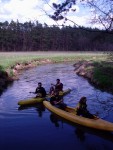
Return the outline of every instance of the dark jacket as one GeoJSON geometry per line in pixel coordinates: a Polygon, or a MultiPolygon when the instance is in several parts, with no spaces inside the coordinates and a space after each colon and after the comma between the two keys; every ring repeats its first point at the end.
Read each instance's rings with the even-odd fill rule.
{"type": "Polygon", "coordinates": [[[62,100],[62,96],[58,95],[54,96],[53,95],[50,99],[50,102],[53,106],[55,103],[56,102],[60,102],[62,100]]]}
{"type": "Polygon", "coordinates": [[[35,93],[37,94],[41,94],[43,98],[44,97],[46,96],[46,90],[42,87],[37,87],[35,93]]]}
{"type": "Polygon", "coordinates": [[[55,85],[55,90],[62,91],[63,91],[63,84],[61,83],[55,85]]]}

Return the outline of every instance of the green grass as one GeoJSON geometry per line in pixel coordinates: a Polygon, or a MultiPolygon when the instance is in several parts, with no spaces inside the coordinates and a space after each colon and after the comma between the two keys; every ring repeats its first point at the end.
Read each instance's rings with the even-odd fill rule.
{"type": "MultiPolygon", "coordinates": [[[[34,64],[37,65],[38,65],[37,61],[45,60],[49,59],[50,60],[54,63],[54,62],[56,63],[68,61],[72,61],[73,63],[79,60],[80,61],[84,60],[89,61],[93,61],[95,65],[94,70],[94,78],[99,84],[101,88],[107,88],[112,90],[113,88],[113,81],[112,77],[113,73],[113,65],[111,61],[110,63],[108,59],[109,53],[97,52],[60,52],[54,52],[50,51],[48,52],[0,52],[0,69],[1,71],[5,71],[6,69],[10,68],[18,63],[27,63],[33,61],[34,64]]],[[[11,73],[10,75],[12,76],[13,74],[11,69],[9,69],[11,73]]],[[[90,71],[92,68],[89,66],[88,70],[90,71]]]]}
{"type": "Polygon", "coordinates": [[[102,52],[97,53],[96,51],[96,53],[90,52],[1,52],[0,55],[0,67],[1,65],[2,69],[6,69],[16,64],[17,63],[24,63],[29,62],[35,60],[40,60],[49,59],[53,61],[54,62],[70,61],[85,60],[102,61],[106,60],[107,55],[102,53],[102,52]]]}
{"type": "Polygon", "coordinates": [[[94,76],[95,80],[97,80],[99,85],[102,89],[106,89],[111,90],[113,89],[113,63],[112,62],[106,63],[108,62],[103,62],[99,63],[96,63],[95,65],[94,72],[94,76]]]}

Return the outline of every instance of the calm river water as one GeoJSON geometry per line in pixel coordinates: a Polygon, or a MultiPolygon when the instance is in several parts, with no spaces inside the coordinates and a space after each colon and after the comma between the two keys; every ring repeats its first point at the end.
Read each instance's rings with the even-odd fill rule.
{"type": "Polygon", "coordinates": [[[73,125],[57,117],[47,110],[43,105],[39,104],[34,107],[27,107],[23,109],[17,105],[18,101],[28,99],[35,95],[28,93],[31,91],[35,91],[38,82],[41,81],[46,90],[49,91],[50,83],[56,83],[56,79],[59,77],[64,85],[64,89],[71,88],[72,92],[64,97],[64,102],[68,105],[74,107],[78,102],[81,96],[86,96],[88,100],[88,108],[90,112],[98,114],[100,117],[113,122],[113,95],[99,90],[90,85],[87,80],[83,78],[76,75],[74,71],[73,63],[66,63],[64,64],[53,64],[41,65],[31,69],[25,71],[20,75],[20,79],[12,84],[7,89],[0,97],[0,150],[9,150],[7,149],[16,150],[47,150],[45,149],[52,150],[60,150],[64,149],[67,150],[71,149],[88,150],[109,150],[113,149],[113,133],[104,132],[91,130],[91,129],[83,127],[77,125],[73,125]]]}

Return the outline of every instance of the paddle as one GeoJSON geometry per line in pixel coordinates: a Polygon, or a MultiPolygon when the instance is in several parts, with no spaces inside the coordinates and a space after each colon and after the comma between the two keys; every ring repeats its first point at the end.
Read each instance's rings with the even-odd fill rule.
{"type": "MultiPolygon", "coordinates": [[[[46,96],[49,96],[51,94],[47,93],[46,96]]],[[[38,93],[32,92],[28,92],[31,93],[36,94],[38,93]]]]}
{"type": "Polygon", "coordinates": [[[28,92],[30,93],[37,94],[34,92],[28,92]]]}

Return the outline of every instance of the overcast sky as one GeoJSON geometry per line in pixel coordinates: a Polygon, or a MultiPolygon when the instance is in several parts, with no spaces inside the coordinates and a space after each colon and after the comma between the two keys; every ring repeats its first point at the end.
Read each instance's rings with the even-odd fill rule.
{"type": "MultiPolygon", "coordinates": [[[[53,11],[52,6],[51,8],[53,2],[58,2],[58,0],[0,0],[0,22],[8,21],[9,23],[12,20],[17,21],[18,18],[18,21],[23,23],[24,22],[29,21],[36,22],[34,21],[38,20],[38,22],[42,24],[47,23],[45,24],[52,25],[57,23],[47,16],[47,14],[52,14],[53,11]]],[[[85,12],[83,6],[78,5],[73,7],[77,9],[76,10],[73,14],[72,10],[67,17],[75,22],[79,25],[84,26],[88,26],[88,23],[90,19],[90,14],[85,8],[85,12]]],[[[73,23],[69,22],[67,22],[67,25],[73,25],[73,23]]],[[[60,26],[63,22],[59,21],[58,23],[60,26]]]]}

